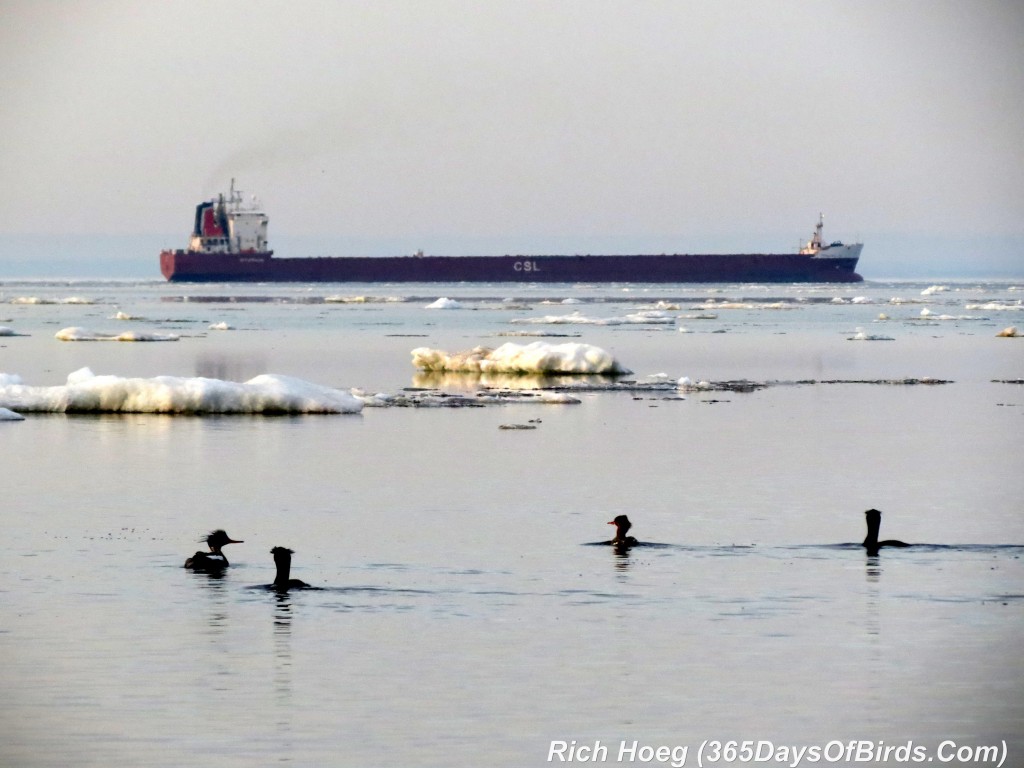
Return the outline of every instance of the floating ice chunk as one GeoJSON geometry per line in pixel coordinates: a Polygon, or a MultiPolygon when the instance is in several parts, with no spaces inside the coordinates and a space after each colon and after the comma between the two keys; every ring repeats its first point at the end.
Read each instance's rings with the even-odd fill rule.
{"type": "Polygon", "coordinates": [[[68,327],[57,332],[54,337],[63,341],[124,341],[145,342],[178,341],[180,336],[174,334],[163,334],[134,332],[130,331],[119,334],[105,334],[78,327],[68,327]]]}
{"type": "Polygon", "coordinates": [[[967,304],[965,309],[972,310],[999,311],[1019,311],[1024,310],[1024,305],[1020,302],[1010,303],[1006,303],[995,301],[991,301],[984,304],[967,304]]]}
{"type": "Polygon", "coordinates": [[[872,300],[870,298],[863,296],[858,296],[851,299],[851,304],[865,304],[872,303],[872,300]]]}
{"type": "Polygon", "coordinates": [[[677,389],[681,391],[690,392],[705,391],[710,390],[714,387],[708,380],[702,380],[695,382],[688,376],[684,376],[677,380],[676,385],[677,389]]]}
{"type": "Polygon", "coordinates": [[[61,299],[48,299],[37,297],[14,297],[9,303],[23,305],[43,305],[58,304],[81,305],[91,305],[96,303],[91,299],[73,296],[61,299]]]}
{"type": "Polygon", "coordinates": [[[675,324],[675,317],[660,310],[643,310],[620,317],[600,318],[591,318],[576,311],[567,315],[552,315],[529,318],[519,318],[509,321],[514,324],[550,324],[554,325],[569,324],[613,326],[617,325],[640,324],[675,324]]]}
{"type": "Polygon", "coordinates": [[[13,329],[9,327],[5,326],[0,326],[0,337],[11,337],[23,335],[18,333],[13,329]]]}
{"type": "Polygon", "coordinates": [[[1013,338],[1022,336],[1024,334],[1020,334],[1015,326],[1011,326],[1004,329],[996,334],[997,337],[1004,337],[1013,338]]]}
{"type": "Polygon", "coordinates": [[[933,285],[921,291],[921,295],[925,296],[932,295],[949,290],[947,286],[937,285],[933,285]]]}
{"type": "Polygon", "coordinates": [[[886,321],[890,319],[888,315],[884,313],[880,313],[877,318],[878,321],[886,321]]]}
{"type": "Polygon", "coordinates": [[[91,299],[73,296],[61,299],[51,299],[36,297],[17,297],[11,300],[11,304],[34,305],[66,304],[71,305],[91,305],[96,302],[91,299]]]}
{"type": "Polygon", "coordinates": [[[20,414],[6,408],[0,406],[0,421],[22,421],[26,418],[20,414]]]}
{"type": "Polygon", "coordinates": [[[361,391],[354,389],[350,392],[367,407],[385,407],[392,403],[395,398],[392,394],[378,393],[372,395],[368,395],[361,391]]]}
{"type": "Polygon", "coordinates": [[[221,331],[234,330],[234,327],[230,325],[226,322],[222,321],[222,322],[212,324],[207,328],[210,330],[217,330],[221,331]]]}
{"type": "Polygon", "coordinates": [[[406,301],[404,297],[384,296],[379,297],[362,295],[358,296],[330,295],[323,298],[324,303],[351,303],[355,304],[372,303],[398,303],[406,301]]]}
{"type": "Polygon", "coordinates": [[[119,310],[109,319],[120,320],[142,320],[145,318],[138,317],[125,312],[119,310]]]}
{"type": "Polygon", "coordinates": [[[643,324],[675,324],[675,317],[661,310],[644,310],[626,315],[623,319],[624,323],[643,324]]]}
{"type": "Polygon", "coordinates": [[[578,343],[551,344],[539,341],[524,345],[508,342],[495,349],[480,346],[465,352],[450,354],[440,350],[422,347],[412,350],[412,362],[417,369],[427,371],[457,371],[481,373],[548,374],[593,374],[616,375],[630,373],[610,353],[596,346],[578,343]]]}
{"type": "Polygon", "coordinates": [[[931,321],[945,321],[968,320],[983,320],[988,318],[969,315],[961,315],[937,314],[925,308],[921,310],[920,317],[931,321]]]}
{"type": "Polygon", "coordinates": [[[141,332],[125,332],[116,336],[113,340],[125,342],[169,342],[178,341],[180,337],[176,334],[143,333],[141,332]]]}
{"type": "Polygon", "coordinates": [[[581,400],[564,392],[542,392],[537,401],[543,404],[581,404],[581,400]]]}
{"type": "Polygon", "coordinates": [[[701,304],[696,306],[695,309],[703,310],[720,309],[769,309],[788,310],[800,308],[800,304],[793,302],[782,301],[774,302],[744,302],[716,301],[712,298],[701,304]]]}
{"type": "Polygon", "coordinates": [[[567,315],[552,315],[529,318],[520,318],[512,319],[510,322],[514,324],[600,324],[599,320],[586,317],[577,311],[567,315]]]}
{"type": "Polygon", "coordinates": [[[848,340],[875,341],[893,341],[895,338],[887,336],[867,334],[862,328],[857,328],[854,336],[848,338],[848,340]]]}
{"type": "Polygon", "coordinates": [[[358,413],[364,404],[351,394],[288,376],[262,375],[243,383],[215,379],[162,376],[151,378],[127,378],[109,375],[98,376],[86,367],[70,374],[64,386],[26,386],[16,377],[0,378],[0,406],[36,412],[157,413],[179,414],[234,413],[260,414],[297,413],[358,413]]]}
{"type": "Polygon", "coordinates": [[[458,309],[462,309],[463,305],[458,301],[445,297],[443,297],[426,306],[427,309],[442,309],[447,310],[458,309]]]}
{"type": "Polygon", "coordinates": [[[563,299],[561,303],[565,305],[570,305],[579,304],[583,303],[579,299],[571,297],[563,299]]]}

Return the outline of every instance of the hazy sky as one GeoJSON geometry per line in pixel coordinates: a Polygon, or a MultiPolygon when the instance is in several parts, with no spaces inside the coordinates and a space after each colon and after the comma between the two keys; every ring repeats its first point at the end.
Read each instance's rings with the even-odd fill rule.
{"type": "MultiPolygon", "coordinates": [[[[0,0],[0,241],[25,243],[27,235],[44,235],[67,250],[71,235],[124,235],[175,248],[185,244],[196,202],[226,189],[232,178],[262,199],[271,217],[271,242],[283,256],[283,242],[317,248],[423,248],[429,252],[483,250],[791,249],[809,234],[819,211],[826,212],[826,237],[865,240],[861,273],[893,274],[901,261],[970,259],[977,268],[1024,265],[1024,8],[1019,0],[782,2],[583,2],[368,2],[153,2],[0,0]]],[[[154,266],[155,253],[121,254],[154,266]]]]}

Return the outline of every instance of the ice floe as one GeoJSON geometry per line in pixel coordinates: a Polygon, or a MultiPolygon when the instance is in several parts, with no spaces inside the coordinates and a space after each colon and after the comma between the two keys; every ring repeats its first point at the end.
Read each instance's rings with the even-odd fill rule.
{"type": "Polygon", "coordinates": [[[0,406],[0,421],[19,421],[26,420],[24,416],[9,409],[0,406]]]}
{"type": "Polygon", "coordinates": [[[945,292],[949,290],[948,286],[936,285],[932,285],[922,290],[920,295],[925,296],[933,295],[941,292],[945,292]]]}
{"type": "Polygon", "coordinates": [[[62,341],[112,341],[135,342],[155,342],[178,341],[180,337],[175,334],[146,333],[131,331],[118,334],[112,334],[102,333],[79,327],[70,327],[59,330],[54,337],[62,341]]]}
{"type": "Polygon", "coordinates": [[[0,406],[27,412],[84,413],[240,414],[359,413],[364,403],[352,394],[288,376],[264,374],[242,383],[199,377],[160,376],[151,378],[128,378],[111,375],[96,375],[87,367],[69,374],[66,384],[57,386],[31,386],[23,384],[19,376],[0,373],[0,406]]]}
{"type": "Polygon", "coordinates": [[[21,305],[51,305],[56,304],[79,305],[91,305],[95,303],[93,300],[83,297],[73,296],[61,299],[52,299],[30,296],[24,297],[16,297],[10,300],[10,304],[21,305]]]}
{"type": "Polygon", "coordinates": [[[643,310],[623,316],[604,318],[595,318],[584,315],[578,311],[565,315],[551,315],[527,318],[517,318],[509,321],[514,324],[542,324],[561,325],[570,324],[612,326],[617,325],[640,324],[665,325],[674,324],[676,320],[674,316],[661,310],[643,310]]]}
{"type": "Polygon", "coordinates": [[[212,324],[207,327],[210,330],[224,331],[233,330],[235,328],[226,322],[222,321],[222,322],[212,324]]]}
{"type": "Polygon", "coordinates": [[[428,309],[437,309],[448,310],[461,309],[463,308],[463,304],[456,300],[445,297],[438,298],[438,299],[425,307],[428,309]]]}
{"type": "Polygon", "coordinates": [[[11,337],[24,335],[17,332],[13,329],[7,326],[0,326],[0,337],[11,337]]]}
{"type": "Polygon", "coordinates": [[[936,314],[926,307],[921,310],[920,314],[920,318],[932,321],[974,320],[984,320],[989,319],[981,316],[965,315],[936,314]]]}
{"type": "Polygon", "coordinates": [[[480,346],[468,351],[451,354],[441,350],[422,347],[412,350],[412,363],[417,369],[425,371],[532,374],[590,374],[621,375],[631,373],[609,353],[600,347],[579,343],[551,344],[537,341],[526,345],[508,342],[495,349],[480,346]]]}
{"type": "Polygon", "coordinates": [[[398,407],[427,408],[468,408],[520,404],[557,405],[568,405],[579,404],[583,402],[566,391],[527,391],[512,389],[493,389],[486,387],[468,394],[452,393],[434,389],[430,390],[414,390],[392,395],[381,393],[369,396],[353,391],[367,407],[376,408],[398,407]]]}
{"type": "Polygon", "coordinates": [[[331,295],[323,298],[324,303],[360,304],[371,303],[397,303],[404,302],[406,298],[390,296],[377,297],[361,295],[357,296],[331,295]]]}
{"type": "Polygon", "coordinates": [[[735,309],[748,309],[759,310],[764,309],[785,310],[798,309],[802,305],[788,301],[764,302],[730,301],[718,301],[710,299],[696,306],[695,309],[704,310],[735,309]]]}
{"type": "Polygon", "coordinates": [[[967,304],[965,308],[969,310],[998,311],[1020,311],[1024,310],[1024,303],[1019,302],[1011,303],[1006,303],[993,301],[982,304],[967,304]]]}
{"type": "Polygon", "coordinates": [[[1024,334],[1019,333],[1017,328],[1014,326],[1010,326],[997,333],[996,336],[999,337],[1013,338],[1020,337],[1024,334]]]}
{"type": "Polygon", "coordinates": [[[894,341],[893,337],[883,335],[869,334],[862,329],[857,327],[855,334],[847,339],[849,340],[874,341],[894,341]]]}

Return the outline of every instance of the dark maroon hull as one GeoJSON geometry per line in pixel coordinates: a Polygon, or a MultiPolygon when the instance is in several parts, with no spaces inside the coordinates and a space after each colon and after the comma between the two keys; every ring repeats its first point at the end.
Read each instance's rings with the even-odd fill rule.
{"type": "Polygon", "coordinates": [[[822,258],[805,254],[657,255],[430,256],[275,258],[270,253],[240,254],[203,254],[178,250],[161,252],[161,271],[167,280],[185,282],[547,282],[555,283],[600,282],[859,282],[863,278],[855,272],[858,258],[822,258]]]}

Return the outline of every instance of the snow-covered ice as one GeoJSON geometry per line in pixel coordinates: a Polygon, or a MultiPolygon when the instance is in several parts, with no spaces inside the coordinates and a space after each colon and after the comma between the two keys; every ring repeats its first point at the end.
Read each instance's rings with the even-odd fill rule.
{"type": "Polygon", "coordinates": [[[110,341],[145,342],[178,341],[180,337],[175,334],[146,333],[130,331],[118,334],[102,333],[79,327],[70,327],[59,330],[54,337],[62,341],[110,341]]]}
{"type": "Polygon", "coordinates": [[[51,299],[32,296],[25,296],[12,298],[9,303],[16,305],[52,305],[56,304],[77,305],[91,305],[95,303],[93,300],[87,298],[75,296],[68,297],[61,299],[51,299]]]}
{"type": "Polygon", "coordinates": [[[551,315],[527,318],[519,318],[509,321],[514,324],[544,324],[559,325],[570,324],[611,326],[615,325],[644,324],[675,324],[675,317],[661,310],[641,310],[624,316],[604,318],[595,318],[584,315],[578,311],[565,315],[551,315]]]}
{"type": "Polygon", "coordinates": [[[459,309],[463,309],[463,304],[456,300],[445,297],[438,298],[438,299],[425,307],[428,309],[441,309],[446,310],[459,309]]]}
{"type": "Polygon", "coordinates": [[[451,354],[441,350],[422,347],[412,350],[412,363],[418,370],[485,373],[546,374],[593,374],[618,375],[630,373],[609,353],[601,348],[587,344],[575,343],[552,344],[538,341],[526,345],[508,342],[495,349],[479,347],[463,352],[451,354]]]}
{"type": "Polygon", "coordinates": [[[1024,310],[1024,306],[1021,302],[1009,303],[995,301],[991,301],[983,304],[967,304],[965,308],[969,310],[1000,311],[1020,311],[1024,310]]]}
{"type": "Polygon", "coordinates": [[[893,337],[882,335],[868,334],[862,328],[857,328],[855,334],[847,339],[850,340],[873,341],[894,341],[893,337]]]}
{"type": "Polygon", "coordinates": [[[0,374],[0,407],[8,407],[24,412],[64,412],[205,414],[357,413],[363,408],[363,402],[349,393],[286,376],[263,374],[243,383],[198,377],[161,376],[150,378],[128,378],[111,375],[96,375],[87,367],[69,374],[66,384],[57,386],[28,386],[16,375],[0,374]]]}

